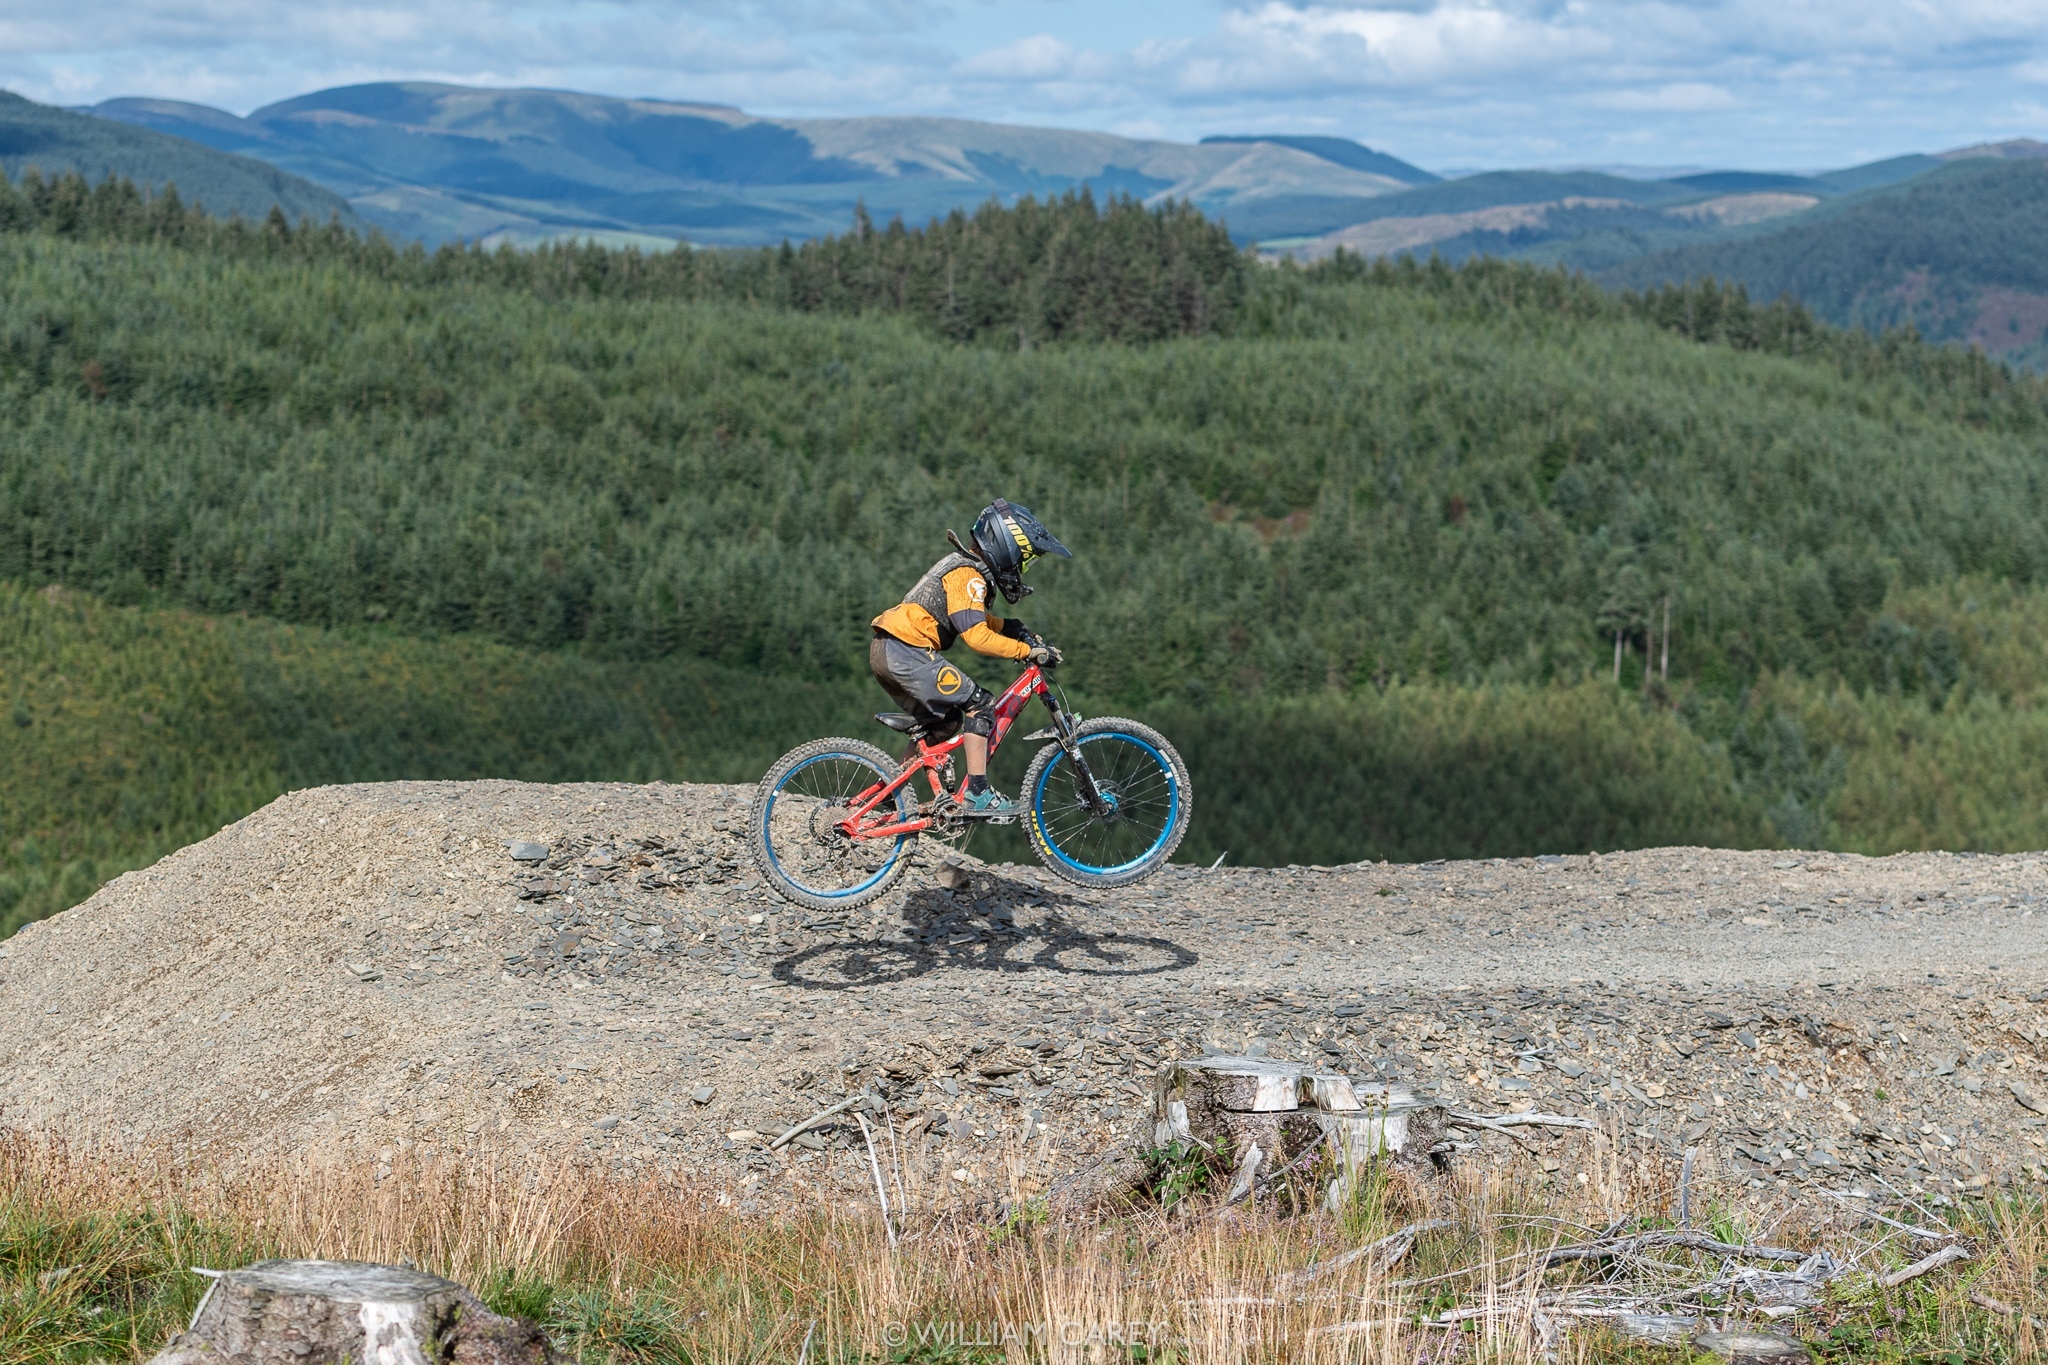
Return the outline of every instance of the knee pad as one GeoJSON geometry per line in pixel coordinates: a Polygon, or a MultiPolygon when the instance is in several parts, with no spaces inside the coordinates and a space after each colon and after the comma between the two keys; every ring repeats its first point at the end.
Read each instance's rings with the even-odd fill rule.
{"type": "Polygon", "coordinates": [[[964,708],[961,727],[963,731],[986,738],[992,734],[994,722],[994,708],[995,696],[984,689],[977,688],[976,693],[964,708]]]}

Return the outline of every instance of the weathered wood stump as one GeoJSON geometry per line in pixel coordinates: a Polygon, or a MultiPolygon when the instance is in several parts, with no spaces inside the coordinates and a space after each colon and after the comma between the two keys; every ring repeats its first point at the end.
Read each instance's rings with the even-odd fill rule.
{"type": "Polygon", "coordinates": [[[1236,1173],[1228,1197],[1234,1200],[1250,1192],[1254,1180],[1311,1160],[1314,1149],[1327,1146],[1339,1170],[1327,1194],[1333,1204],[1347,1195],[1361,1168],[1376,1157],[1423,1172],[1435,1169],[1430,1150],[1443,1139],[1445,1126],[1442,1108],[1403,1089],[1376,1084],[1355,1085],[1348,1077],[1302,1064],[1265,1058],[1214,1056],[1162,1067],[1155,1084],[1154,1141],[1161,1148],[1177,1140],[1211,1144],[1227,1138],[1236,1173]]]}
{"type": "Polygon", "coordinates": [[[548,1365],[557,1360],[540,1328],[529,1321],[495,1315],[468,1289],[452,1281],[407,1268],[353,1262],[271,1260],[218,1275],[188,1331],[174,1337],[149,1365],[414,1365],[548,1365]]]}
{"type": "MultiPolygon", "coordinates": [[[[1269,1180],[1292,1167],[1308,1168],[1321,1148],[1332,1155],[1337,1173],[1325,1194],[1332,1207],[1347,1198],[1362,1168],[1377,1159],[1424,1174],[1438,1169],[1432,1152],[1444,1139],[1447,1123],[1443,1107],[1402,1089],[1374,1083],[1356,1084],[1342,1074],[1317,1070],[1308,1064],[1253,1057],[1215,1056],[1163,1065],[1155,1078],[1150,1145],[1157,1152],[1184,1141],[1225,1149],[1234,1168],[1226,1203],[1243,1198],[1262,1177],[1269,1180]]],[[[1128,1152],[1108,1157],[1056,1184],[1048,1199],[1057,1210],[1079,1213],[1093,1206],[1122,1203],[1139,1194],[1154,1171],[1142,1153],[1128,1152]]]]}

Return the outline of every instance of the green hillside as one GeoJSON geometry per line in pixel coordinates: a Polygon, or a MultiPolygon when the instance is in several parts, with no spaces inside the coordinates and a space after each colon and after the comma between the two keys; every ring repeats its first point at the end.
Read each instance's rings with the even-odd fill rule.
{"type": "MultiPolygon", "coordinates": [[[[547,280],[585,258],[468,256],[391,258],[389,272],[260,256],[296,249],[288,234],[244,234],[249,257],[14,235],[0,241],[9,458],[0,471],[0,575],[332,626],[379,619],[412,631],[483,631],[513,644],[648,659],[683,655],[825,679],[857,673],[865,624],[998,487],[1049,513],[1085,558],[1032,605],[1131,697],[1310,691],[1392,677],[1541,682],[1602,669],[1617,625],[1634,639],[1667,592],[1686,673],[1738,679],[1768,667],[1874,676],[1862,630],[1889,588],[1980,571],[2034,580],[2048,565],[2035,484],[2042,415],[2036,392],[1965,358],[1792,329],[1778,345],[1839,351],[1837,365],[1691,343],[1585,285],[1512,267],[1261,274],[1224,339],[1126,345],[953,344],[908,317],[814,317],[718,297],[776,277],[673,272],[696,299],[553,297],[485,282],[499,269],[547,280]]],[[[897,249],[879,234],[818,256],[850,275],[897,249]]],[[[1140,252],[1114,273],[1134,310],[1149,299],[1140,252]]],[[[1707,326],[1712,298],[1675,298],[1673,323],[1707,326]]]]}
{"type": "Polygon", "coordinates": [[[847,694],[690,664],[660,668],[604,664],[559,654],[530,655],[479,640],[417,641],[377,631],[346,636],[242,617],[203,617],[180,611],[123,609],[53,587],[32,592],[0,586],[0,936],[83,898],[100,882],[208,834],[289,789],[336,782],[492,776],[537,780],[751,780],[786,747],[787,730],[826,732],[849,715],[847,694]]]}
{"type": "Polygon", "coordinates": [[[1293,148],[1338,165],[1386,177],[1404,185],[1437,184],[1442,178],[1386,153],[1369,148],[1349,139],[1327,136],[1260,135],[1211,135],[1201,139],[1202,145],[1269,143],[1293,148]]]}
{"type": "Polygon", "coordinates": [[[173,183],[186,201],[200,203],[213,212],[260,220],[278,205],[293,222],[304,217],[323,224],[335,216],[354,228],[362,225],[342,196],[258,160],[230,154],[175,136],[37,104],[0,90],[0,170],[18,179],[31,166],[48,176],[76,173],[95,183],[114,176],[158,192],[173,183]]]}
{"type": "Polygon", "coordinates": [[[1974,158],[1956,161],[1904,184],[1868,191],[1821,206],[1774,230],[1750,231],[1717,243],[1688,245],[1616,265],[1600,277],[1614,286],[1635,287],[1708,275],[1743,284],[1757,298],[1790,294],[1831,322],[1878,330],[1910,323],[1932,340],[1975,342],[1994,354],[2038,368],[2048,356],[2048,164],[2039,161],[1974,158]]]}
{"type": "Polygon", "coordinates": [[[1550,203],[1575,198],[1611,201],[1645,207],[1681,202],[1705,197],[1710,192],[1677,182],[1629,179],[1599,172],[1496,171],[1476,174],[1390,193],[1359,207],[1347,224],[1383,219],[1466,213],[1505,205],[1550,203]]]}
{"type": "MultiPolygon", "coordinates": [[[[1398,685],[1310,696],[1150,708],[1189,759],[1202,800],[1183,858],[1245,864],[1469,856],[1676,844],[1831,846],[1874,853],[1906,848],[2048,847],[2048,594],[1977,581],[1892,599],[1890,627],[1946,640],[1946,689],[1857,690],[1784,676],[1765,676],[1740,705],[1683,687],[1398,685]]],[[[687,660],[638,665],[516,650],[472,638],[420,640],[374,630],[324,631],[255,619],[111,605],[78,593],[0,587],[0,935],[81,900],[103,881],[208,834],[287,790],[325,783],[413,778],[750,781],[790,744],[823,734],[881,735],[866,716],[877,701],[867,683],[812,684],[687,660]]],[[[1014,830],[982,830],[969,847],[986,857],[1026,857],[1014,830]]],[[[1029,751],[1025,745],[998,754],[997,780],[1015,783],[1029,751]]]]}
{"type": "Polygon", "coordinates": [[[0,580],[79,596],[16,595],[0,680],[25,745],[0,783],[0,843],[17,904],[49,908],[107,869],[180,840],[284,785],[376,775],[739,776],[821,729],[867,729],[866,626],[996,491],[1034,506],[1078,554],[1043,571],[1021,614],[1068,649],[1080,705],[1155,718],[1189,754],[1204,800],[1187,855],[1294,861],[1526,852],[1664,842],[2011,846],[2043,842],[2037,698],[2048,553],[2038,469],[2048,389],[1973,355],[1819,326],[1802,310],[1701,287],[1618,298],[1565,275],[1496,263],[1250,269],[1195,216],[1073,199],[761,254],[401,251],[336,232],[221,225],[78,183],[0,194],[0,580]]]}
{"type": "Polygon", "coordinates": [[[1759,194],[1796,195],[1793,206],[1839,193],[1833,185],[1819,180],[1751,172],[1718,172],[1666,180],[1638,180],[1592,171],[1562,172],[1502,171],[1478,174],[1380,196],[1366,203],[1288,203],[1289,212],[1299,221],[1316,223],[1313,240],[1271,240],[1279,234],[1259,232],[1279,201],[1258,205],[1232,218],[1234,232],[1250,227],[1268,250],[1308,259],[1322,258],[1338,247],[1369,255],[1396,254],[1441,258],[1455,264],[1480,256],[1567,265],[1576,270],[1597,271],[1675,247],[1729,239],[1731,233],[1710,206],[1725,197],[1759,194]]]}

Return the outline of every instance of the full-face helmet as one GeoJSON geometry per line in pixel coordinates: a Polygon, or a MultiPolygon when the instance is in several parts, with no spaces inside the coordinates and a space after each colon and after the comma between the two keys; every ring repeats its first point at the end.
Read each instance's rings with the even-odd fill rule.
{"type": "Polygon", "coordinates": [[[1047,554],[1071,559],[1072,555],[1029,510],[998,498],[980,514],[973,528],[972,539],[992,580],[1008,602],[1015,603],[1032,590],[1022,583],[1022,575],[1034,560],[1047,554]]]}

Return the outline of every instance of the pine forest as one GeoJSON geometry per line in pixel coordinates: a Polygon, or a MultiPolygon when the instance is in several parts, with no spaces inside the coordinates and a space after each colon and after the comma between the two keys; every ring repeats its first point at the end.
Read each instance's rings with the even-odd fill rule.
{"type": "MultiPolygon", "coordinates": [[[[1038,569],[1020,615],[1064,648],[1077,705],[1149,718],[1187,754],[1203,799],[1183,859],[1278,863],[1514,855],[1674,843],[1857,849],[2048,845],[2048,725],[2036,703],[2048,654],[2048,387],[1966,350],[1821,325],[1802,309],[1713,284],[1613,295],[1572,274],[1492,261],[1256,265],[1195,210],[1067,196],[907,227],[858,219],[844,236],[770,251],[407,250],[330,225],[220,221],[170,196],[32,175],[0,187],[0,915],[2,933],[299,785],[408,776],[750,781],[786,746],[828,732],[876,738],[867,627],[995,494],[1032,506],[1076,556],[1038,569]]],[[[984,856],[1021,853],[987,830],[984,856]]]]}

